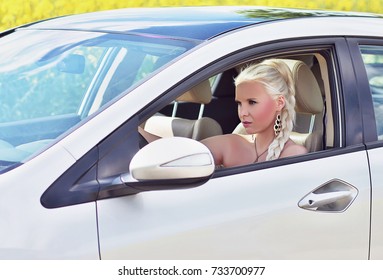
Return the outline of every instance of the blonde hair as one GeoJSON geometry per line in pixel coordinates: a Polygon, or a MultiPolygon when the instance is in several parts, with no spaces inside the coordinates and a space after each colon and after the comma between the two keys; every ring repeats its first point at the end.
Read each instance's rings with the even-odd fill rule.
{"type": "Polygon", "coordinates": [[[256,81],[263,84],[270,96],[276,100],[279,96],[284,96],[285,104],[281,112],[281,131],[274,139],[268,149],[266,160],[271,160],[279,158],[285,144],[289,139],[295,119],[295,87],[290,69],[284,61],[279,59],[269,59],[257,64],[251,65],[242,70],[239,75],[235,79],[235,85],[237,86],[243,82],[252,81],[256,81]]]}

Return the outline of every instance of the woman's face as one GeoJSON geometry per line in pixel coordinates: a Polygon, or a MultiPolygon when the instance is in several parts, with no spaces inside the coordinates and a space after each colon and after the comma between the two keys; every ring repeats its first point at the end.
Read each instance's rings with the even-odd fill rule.
{"type": "Polygon", "coordinates": [[[268,131],[273,132],[273,128],[277,112],[281,111],[284,105],[284,100],[282,96],[278,97],[275,101],[268,93],[262,83],[251,81],[247,81],[236,86],[236,101],[238,105],[238,114],[241,121],[248,134],[256,134],[268,131]]]}

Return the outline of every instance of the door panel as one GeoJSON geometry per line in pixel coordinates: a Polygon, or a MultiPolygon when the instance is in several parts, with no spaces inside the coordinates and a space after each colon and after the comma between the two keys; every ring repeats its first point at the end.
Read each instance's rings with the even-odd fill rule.
{"type": "Polygon", "coordinates": [[[142,193],[124,197],[98,201],[101,259],[298,259],[367,259],[369,242],[369,207],[370,187],[368,167],[365,151],[360,151],[347,154],[233,175],[214,178],[201,187],[191,189],[142,193]],[[300,208],[298,204],[304,196],[334,179],[338,179],[357,190],[357,195],[345,211],[313,211],[300,208]]]}
{"type": "Polygon", "coordinates": [[[371,167],[372,189],[372,206],[371,229],[371,251],[370,258],[382,260],[383,258],[383,221],[382,217],[383,209],[383,176],[382,172],[383,164],[382,160],[383,156],[383,148],[376,148],[368,151],[370,162],[371,167]]]}
{"type": "Polygon", "coordinates": [[[353,38],[348,40],[357,78],[356,80],[359,91],[359,96],[360,103],[363,107],[364,140],[368,148],[368,154],[370,162],[371,174],[372,195],[371,218],[371,240],[370,259],[383,259],[383,221],[382,217],[383,209],[382,201],[383,197],[383,188],[382,184],[383,180],[382,170],[383,164],[382,160],[383,152],[382,146],[383,132],[383,41],[377,38],[373,39],[361,38],[353,38]]]}

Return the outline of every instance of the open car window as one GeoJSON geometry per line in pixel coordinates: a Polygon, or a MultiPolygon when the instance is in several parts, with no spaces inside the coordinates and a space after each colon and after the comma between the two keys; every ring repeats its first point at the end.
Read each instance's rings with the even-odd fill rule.
{"type": "MultiPolygon", "coordinates": [[[[247,134],[239,119],[237,104],[235,100],[235,92],[234,79],[245,65],[256,63],[266,58],[258,59],[252,59],[229,68],[204,80],[195,83],[174,100],[157,112],[145,120],[142,126],[145,130],[160,137],[172,137],[177,136],[190,138],[199,141],[209,137],[225,134],[238,134],[251,141],[255,139],[247,134]]],[[[333,108],[335,102],[330,101],[334,98],[333,85],[334,75],[331,71],[331,57],[324,52],[274,56],[274,58],[284,59],[292,68],[296,86],[296,120],[290,137],[295,143],[305,146],[309,152],[315,152],[334,147],[335,139],[333,108]]]]}

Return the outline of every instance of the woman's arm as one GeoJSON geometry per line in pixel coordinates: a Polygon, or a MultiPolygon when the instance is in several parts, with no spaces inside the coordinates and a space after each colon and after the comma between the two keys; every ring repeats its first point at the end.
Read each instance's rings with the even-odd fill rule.
{"type": "Polygon", "coordinates": [[[211,152],[215,161],[215,165],[219,166],[230,167],[247,164],[251,163],[253,154],[252,152],[253,146],[249,141],[242,137],[238,135],[232,134],[227,134],[210,137],[200,141],[207,146],[211,152]]]}
{"type": "Polygon", "coordinates": [[[292,156],[302,155],[308,153],[308,150],[304,146],[297,144],[290,139],[285,145],[285,146],[279,158],[282,158],[292,156]]]}
{"type": "Polygon", "coordinates": [[[223,154],[222,150],[223,140],[221,135],[219,136],[215,136],[204,139],[200,141],[203,144],[208,147],[208,148],[212,154],[215,162],[215,165],[218,166],[223,165],[223,154]]]}

